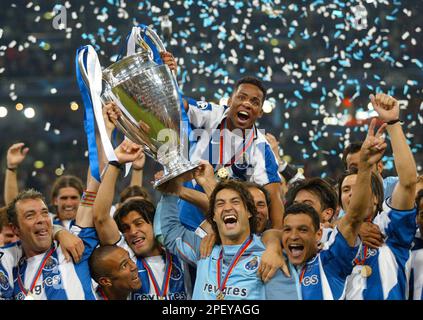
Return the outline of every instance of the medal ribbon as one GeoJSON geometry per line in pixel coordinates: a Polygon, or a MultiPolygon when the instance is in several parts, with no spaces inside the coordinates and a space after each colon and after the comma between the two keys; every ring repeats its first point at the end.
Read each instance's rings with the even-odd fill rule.
{"type": "Polygon", "coordinates": [[[302,279],[303,280],[306,269],[307,264],[305,264],[302,268],[302,269],[299,280],[301,286],[302,283],[302,279]]]}
{"type": "Polygon", "coordinates": [[[360,253],[360,258],[356,258],[354,261],[355,264],[358,265],[364,265],[365,262],[367,258],[367,254],[368,248],[365,244],[364,246],[364,257],[360,253]]]}
{"type": "MultiPolygon", "coordinates": [[[[360,258],[356,258],[354,261],[355,264],[358,265],[364,265],[365,261],[366,261],[367,257],[368,246],[364,245],[364,257],[360,253],[360,258]]],[[[367,222],[370,222],[371,220],[371,218],[369,218],[368,217],[367,222]]]]}
{"type": "Polygon", "coordinates": [[[222,293],[226,286],[226,284],[234,267],[235,267],[239,260],[242,255],[246,250],[251,243],[253,239],[251,235],[241,246],[235,255],[235,256],[232,260],[229,266],[226,274],[224,278],[223,283],[221,283],[221,274],[222,270],[221,270],[223,255],[223,248],[221,249],[218,261],[217,262],[217,282],[219,291],[222,293]]]}
{"type": "Polygon", "coordinates": [[[26,296],[32,292],[38,280],[42,273],[42,271],[48,259],[53,253],[55,249],[54,245],[44,256],[42,260],[34,278],[32,282],[29,290],[26,290],[22,280],[18,264],[18,274],[17,278],[19,287],[20,289],[24,294],[26,296]]]}
{"type": "Polygon", "coordinates": [[[151,269],[147,262],[143,259],[142,260],[143,265],[147,272],[153,284],[153,286],[157,296],[165,299],[167,295],[169,287],[170,278],[172,267],[172,257],[167,251],[166,254],[166,265],[165,274],[162,285],[162,290],[160,290],[159,286],[151,269]]]}
{"type": "Polygon", "coordinates": [[[99,294],[103,299],[104,300],[109,300],[107,296],[105,294],[101,287],[99,286],[97,290],[99,294]]]}
{"type": "Polygon", "coordinates": [[[223,160],[224,140],[223,133],[226,126],[227,117],[222,122],[220,134],[220,147],[219,160],[219,164],[222,164],[223,167],[231,166],[233,164],[242,156],[243,156],[246,151],[251,145],[253,141],[255,136],[254,129],[251,129],[250,135],[247,140],[249,140],[246,142],[244,138],[244,141],[243,146],[241,151],[237,155],[235,154],[230,161],[225,164],[224,164],[223,160]]]}

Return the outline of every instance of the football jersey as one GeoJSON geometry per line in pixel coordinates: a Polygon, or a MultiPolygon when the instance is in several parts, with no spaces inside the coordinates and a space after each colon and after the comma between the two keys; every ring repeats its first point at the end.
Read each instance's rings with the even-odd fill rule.
{"type": "MultiPolygon", "coordinates": [[[[189,263],[197,266],[196,279],[192,299],[215,300],[219,292],[217,263],[221,256],[221,274],[223,279],[228,271],[229,266],[242,245],[223,246],[215,245],[210,256],[200,260],[200,248],[201,238],[181,225],[178,216],[177,197],[173,196],[163,195],[157,207],[155,219],[161,219],[161,229],[165,246],[172,252],[189,263]]],[[[257,273],[261,257],[265,249],[260,237],[253,235],[251,242],[239,258],[228,278],[224,289],[225,299],[235,300],[258,299],[298,299],[295,279],[285,277],[280,271],[266,285],[262,282],[257,273]],[[270,284],[275,280],[282,285],[276,287],[270,284]]]]}
{"type": "MultiPolygon", "coordinates": [[[[187,113],[190,123],[190,133],[189,160],[194,161],[204,159],[210,162],[216,171],[224,165],[230,177],[244,181],[254,182],[262,185],[281,182],[281,178],[278,172],[278,164],[275,156],[269,144],[266,139],[265,134],[254,125],[252,129],[245,131],[245,138],[227,129],[226,121],[230,121],[227,117],[228,107],[202,101],[196,101],[187,97],[189,108],[187,113]],[[219,145],[223,142],[223,146],[219,145]]],[[[194,231],[200,224],[204,220],[204,216],[197,207],[183,200],[179,203],[181,223],[189,229],[194,231]]],[[[197,186],[195,180],[185,183],[185,187],[191,188],[202,191],[201,187],[197,186]]]]}
{"type": "Polygon", "coordinates": [[[410,299],[415,300],[423,300],[423,239],[419,232],[418,237],[415,238],[412,250],[411,264],[410,287],[410,299]]]}
{"type": "Polygon", "coordinates": [[[56,241],[53,242],[52,247],[45,253],[28,258],[23,257],[22,252],[22,247],[19,241],[10,246],[6,247],[0,249],[0,253],[2,256],[0,269],[9,279],[8,284],[9,286],[8,290],[2,290],[1,294],[2,298],[21,300],[25,299],[27,290],[33,286],[31,297],[35,300],[94,300],[95,296],[90,275],[88,263],[89,257],[99,242],[94,228],[81,228],[74,226],[71,231],[83,240],[85,248],[81,259],[79,263],[75,265],[72,261],[67,262],[61,249],[56,241]]]}
{"type": "Polygon", "coordinates": [[[351,300],[403,300],[408,298],[408,283],[410,274],[411,256],[411,247],[416,230],[416,208],[409,210],[397,210],[389,206],[391,197],[383,202],[383,210],[374,217],[373,223],[377,225],[380,229],[385,238],[384,244],[378,249],[373,249],[366,246],[362,246],[359,251],[357,263],[355,265],[352,274],[348,277],[347,284],[346,299],[351,300]],[[371,267],[371,274],[368,276],[362,266],[371,267]]]}
{"type": "Polygon", "coordinates": [[[158,289],[160,294],[166,285],[164,279],[168,280],[168,291],[165,300],[187,300],[191,298],[192,289],[190,284],[191,282],[189,274],[187,271],[187,266],[176,256],[166,252],[164,256],[156,256],[143,258],[141,257],[137,257],[133,251],[126,242],[122,235],[117,245],[127,250],[131,258],[137,266],[139,275],[142,285],[138,291],[131,293],[130,298],[132,300],[157,300],[162,299],[162,296],[158,295],[156,291],[158,289]],[[166,262],[171,260],[171,266],[167,278],[166,275],[167,266],[166,262]],[[156,284],[157,289],[154,288],[156,284]]]}
{"type": "Polygon", "coordinates": [[[296,270],[298,280],[301,286],[302,300],[340,300],[344,299],[346,282],[347,276],[350,275],[353,268],[353,262],[358,252],[359,246],[350,247],[346,240],[336,227],[330,234],[328,241],[324,243],[323,249],[303,266],[296,270]]]}

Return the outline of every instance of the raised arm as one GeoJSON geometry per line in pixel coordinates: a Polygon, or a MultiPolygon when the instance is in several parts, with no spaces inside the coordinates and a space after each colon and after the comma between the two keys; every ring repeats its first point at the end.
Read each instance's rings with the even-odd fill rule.
{"type": "Polygon", "coordinates": [[[19,166],[23,161],[28,153],[29,149],[24,143],[16,143],[9,148],[7,152],[7,165],[6,169],[5,176],[4,197],[6,205],[12,202],[14,198],[18,195],[19,191],[18,187],[17,170],[19,166]]]}
{"type": "Polygon", "coordinates": [[[358,235],[359,228],[369,213],[369,210],[373,210],[372,197],[371,180],[372,166],[378,162],[382,157],[387,145],[386,144],[382,135],[383,131],[387,125],[385,124],[380,127],[376,134],[373,133],[376,125],[376,119],[372,119],[367,136],[360,150],[360,158],[358,166],[358,172],[355,185],[353,186],[351,198],[349,206],[347,207],[345,216],[341,218],[338,224],[338,229],[352,248],[354,246],[358,235]]]}
{"type": "Polygon", "coordinates": [[[133,161],[138,158],[142,151],[142,148],[138,145],[128,140],[124,140],[115,150],[115,153],[118,159],[118,163],[109,164],[106,170],[98,191],[93,207],[94,219],[94,223],[101,245],[114,244],[120,239],[120,233],[116,224],[112,217],[110,215],[110,211],[114,198],[116,181],[121,171],[120,168],[122,168],[125,163],[133,161]]]}
{"type": "Polygon", "coordinates": [[[142,187],[143,183],[143,171],[146,159],[145,153],[143,152],[142,151],[139,158],[135,160],[132,164],[132,172],[131,177],[130,186],[138,186],[142,187]]]}
{"type": "MultiPolygon", "coordinates": [[[[177,72],[177,65],[176,60],[170,52],[163,51],[159,53],[163,62],[164,63],[169,66],[170,69],[176,76],[177,72]]],[[[183,98],[183,103],[185,111],[186,112],[188,112],[188,107],[189,109],[188,102],[184,99],[183,98]]]]}
{"type": "Polygon", "coordinates": [[[415,161],[409,146],[407,143],[399,118],[399,114],[400,110],[398,101],[389,95],[383,94],[378,94],[375,96],[371,95],[371,100],[374,108],[379,115],[380,119],[387,123],[387,131],[390,136],[394,159],[395,166],[399,179],[399,180],[395,187],[392,197],[391,206],[398,210],[408,210],[413,208],[414,202],[415,191],[417,180],[417,174],[415,161]]]}
{"type": "Polygon", "coordinates": [[[193,232],[185,228],[181,223],[179,219],[179,211],[177,203],[178,199],[177,194],[179,194],[182,186],[183,177],[178,177],[158,187],[158,190],[162,192],[163,194],[157,206],[154,220],[155,230],[155,236],[163,236],[163,245],[170,251],[191,264],[195,264],[199,257],[201,239],[193,232]],[[161,235],[157,234],[157,226],[160,225],[160,229],[161,235]]]}

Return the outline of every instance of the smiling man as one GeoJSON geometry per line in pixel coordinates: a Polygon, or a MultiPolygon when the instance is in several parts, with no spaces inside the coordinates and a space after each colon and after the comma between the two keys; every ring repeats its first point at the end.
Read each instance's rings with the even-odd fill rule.
{"type": "Polygon", "coordinates": [[[286,209],[282,234],[282,243],[289,260],[296,268],[303,300],[336,300],[345,298],[347,278],[353,270],[353,262],[359,248],[356,244],[360,227],[366,217],[370,202],[373,201],[371,189],[371,180],[378,179],[371,171],[372,167],[382,156],[386,147],[382,134],[384,127],[383,125],[374,136],[375,119],[369,127],[369,132],[361,150],[357,177],[350,203],[346,211],[346,215],[340,220],[323,249],[319,252],[318,245],[322,236],[322,231],[320,227],[320,216],[314,208],[304,203],[294,204],[286,209]]]}
{"type": "MultiPolygon", "coordinates": [[[[228,101],[227,105],[217,105],[187,98],[184,102],[185,110],[189,121],[190,137],[190,148],[189,156],[190,160],[195,161],[200,159],[209,161],[213,166],[217,177],[225,177],[234,178],[244,181],[254,182],[264,186],[271,196],[271,205],[269,209],[270,220],[273,228],[282,228],[283,205],[279,187],[281,180],[278,170],[278,164],[274,154],[263,132],[257,128],[255,123],[263,114],[263,105],[266,98],[266,90],[261,81],[253,77],[244,77],[235,84],[233,92],[228,101]]],[[[195,230],[205,219],[198,208],[182,200],[179,205],[181,221],[189,230],[195,230]]],[[[203,191],[201,187],[192,182],[187,182],[185,186],[203,191]]]]}
{"type": "Polygon", "coordinates": [[[94,250],[89,260],[90,271],[93,278],[99,285],[96,291],[97,295],[97,300],[125,300],[130,297],[130,293],[138,291],[141,287],[141,281],[138,275],[138,269],[136,265],[129,256],[129,252],[124,249],[115,245],[107,245],[105,246],[100,246],[94,250]]]}
{"type": "Polygon", "coordinates": [[[201,258],[200,249],[201,238],[180,224],[178,214],[177,197],[171,194],[177,194],[181,184],[174,179],[165,186],[159,187],[164,194],[158,205],[156,219],[160,219],[164,245],[172,252],[187,262],[197,266],[197,272],[193,295],[193,299],[212,300],[231,300],[294,299],[298,298],[295,282],[292,278],[285,277],[280,270],[266,284],[262,281],[258,273],[261,257],[266,249],[261,237],[256,235],[257,225],[257,211],[254,200],[247,186],[242,182],[232,180],[220,182],[211,194],[207,221],[211,224],[216,236],[216,242],[209,257],[201,258]],[[273,285],[278,282],[278,286],[273,285]]]}
{"type": "Polygon", "coordinates": [[[84,300],[95,299],[90,274],[88,268],[88,259],[98,242],[95,234],[89,209],[80,206],[76,219],[78,227],[74,226],[72,230],[83,242],[85,247],[79,263],[67,260],[62,249],[53,238],[53,225],[42,194],[32,189],[22,191],[8,207],[8,218],[14,231],[19,236],[20,241],[0,249],[0,265],[3,273],[13,277],[13,283],[9,286],[10,292],[6,292],[3,298],[22,300],[84,300]]]}
{"type": "Polygon", "coordinates": [[[59,178],[55,181],[52,188],[51,199],[55,209],[56,216],[53,221],[54,224],[63,225],[66,229],[70,230],[74,224],[83,191],[83,183],[78,177],[70,175],[66,175],[59,178]]]}
{"type": "Polygon", "coordinates": [[[185,270],[185,265],[176,257],[162,247],[155,237],[153,229],[153,224],[155,213],[155,207],[150,201],[143,199],[128,199],[117,210],[115,214],[115,221],[110,215],[110,210],[115,192],[116,181],[125,163],[132,162],[137,159],[142,151],[141,147],[127,140],[125,140],[114,150],[119,162],[111,162],[106,170],[94,203],[94,222],[100,241],[101,245],[116,245],[126,250],[132,260],[136,264],[142,286],[131,294],[130,300],[186,300],[191,296],[189,274],[185,270]]]}

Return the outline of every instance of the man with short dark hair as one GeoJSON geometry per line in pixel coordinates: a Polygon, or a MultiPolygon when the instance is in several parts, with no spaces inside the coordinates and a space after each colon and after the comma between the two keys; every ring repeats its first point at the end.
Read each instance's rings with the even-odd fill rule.
{"type": "Polygon", "coordinates": [[[319,214],[321,223],[323,224],[331,222],[338,205],[336,192],[330,184],[321,178],[311,178],[297,181],[288,189],[286,196],[286,206],[289,206],[295,203],[305,203],[313,207],[319,214]]]}
{"type": "MultiPolygon", "coordinates": [[[[231,177],[246,181],[256,182],[267,189],[271,198],[271,204],[269,212],[270,220],[273,228],[282,228],[283,204],[281,198],[280,186],[281,178],[278,172],[278,164],[274,154],[264,134],[256,127],[255,123],[263,114],[263,106],[266,96],[266,89],[260,80],[250,76],[241,78],[235,85],[233,92],[228,101],[227,105],[219,105],[187,98],[183,98],[185,115],[182,120],[188,120],[188,132],[190,136],[190,142],[189,159],[193,161],[202,159],[208,161],[212,164],[217,175],[224,178],[231,177]]],[[[201,231],[200,225],[204,222],[204,216],[197,207],[181,199],[179,206],[181,222],[191,230],[201,231]]],[[[172,55],[168,53],[163,53],[162,59],[169,65],[175,66],[172,55]]],[[[196,189],[203,192],[202,188],[191,181],[184,186],[196,189]]]]}
{"type": "Polygon", "coordinates": [[[160,219],[164,245],[172,252],[188,262],[197,266],[197,272],[193,295],[193,299],[221,300],[270,299],[298,299],[295,283],[293,280],[284,276],[279,269],[273,278],[265,284],[258,275],[260,260],[265,248],[261,238],[255,234],[257,230],[256,218],[257,212],[255,204],[249,189],[240,181],[228,180],[218,184],[211,194],[207,221],[211,224],[216,236],[216,242],[209,257],[201,258],[200,253],[200,245],[201,239],[193,232],[181,225],[178,215],[177,197],[172,194],[178,194],[178,189],[182,187],[180,178],[171,181],[160,188],[164,194],[158,205],[156,219],[160,219]],[[276,282],[281,285],[277,286],[272,283],[276,282]]]}
{"type": "Polygon", "coordinates": [[[0,247],[3,246],[7,245],[14,242],[18,241],[19,239],[15,233],[14,233],[12,228],[7,218],[7,207],[3,207],[1,208],[0,209],[0,247]]]}
{"type": "MultiPolygon", "coordinates": [[[[398,100],[388,95],[380,93],[371,96],[371,102],[381,121],[383,121],[389,136],[394,156],[395,167],[399,178],[391,197],[384,200],[382,182],[378,177],[369,184],[368,192],[372,201],[364,203],[368,205],[365,211],[367,220],[371,222],[380,229],[384,241],[382,245],[375,249],[368,246],[364,241],[357,258],[354,262],[354,270],[348,278],[346,290],[346,298],[360,300],[399,300],[408,298],[407,282],[410,270],[411,248],[416,230],[415,190],[417,179],[416,166],[413,155],[407,141],[399,118],[400,110],[398,100]]],[[[352,204],[352,199],[358,192],[362,192],[362,188],[358,186],[358,175],[347,175],[340,185],[342,207],[348,212],[352,204]]],[[[374,173],[375,162],[371,169],[374,173]]]]}
{"type": "Polygon", "coordinates": [[[359,168],[355,190],[350,199],[350,204],[346,210],[346,215],[339,222],[321,251],[317,248],[323,234],[320,225],[320,217],[314,208],[304,203],[293,204],[287,208],[284,217],[284,226],[282,232],[282,243],[289,260],[296,268],[296,275],[301,288],[302,298],[306,300],[333,300],[344,299],[347,279],[353,268],[353,261],[357,254],[359,248],[357,244],[359,228],[367,214],[368,205],[371,199],[370,185],[371,167],[381,158],[386,147],[382,134],[383,127],[374,135],[375,120],[370,125],[368,136],[363,144],[360,155],[359,168]]]}
{"type": "MultiPolygon", "coordinates": [[[[12,245],[0,249],[1,260],[0,271],[5,277],[12,277],[14,286],[9,284],[8,289],[0,289],[0,296],[7,299],[28,300],[70,300],[95,299],[88,267],[88,258],[97,243],[94,229],[89,227],[91,222],[90,217],[90,210],[81,206],[78,210],[77,220],[78,228],[74,226],[74,231],[83,242],[85,249],[74,256],[81,258],[77,264],[66,258],[64,251],[53,238],[53,225],[42,194],[32,189],[20,192],[8,208],[8,218],[15,233],[19,236],[20,240],[12,245]]],[[[67,231],[60,231],[58,235],[65,235],[67,231]]]]}
{"type": "Polygon", "coordinates": [[[154,234],[153,223],[156,209],[150,201],[143,199],[129,199],[115,211],[114,220],[109,214],[115,192],[116,181],[125,163],[133,161],[138,158],[142,150],[140,146],[125,139],[115,150],[118,162],[110,162],[106,170],[94,203],[94,222],[101,245],[117,245],[127,251],[130,257],[137,267],[142,284],[140,288],[131,293],[131,300],[187,300],[191,295],[189,277],[184,264],[176,257],[162,247],[154,234]]]}
{"type": "MultiPolygon", "coordinates": [[[[342,157],[342,161],[344,165],[345,170],[349,170],[352,167],[357,167],[359,159],[359,153],[363,142],[361,141],[353,142],[344,149],[342,157]]],[[[379,176],[383,183],[385,199],[391,196],[396,184],[398,181],[398,176],[389,176],[383,179],[382,173],[384,169],[382,158],[373,168],[374,172],[379,176]]],[[[343,214],[341,212],[341,217],[343,214]]]]}
{"type": "Polygon", "coordinates": [[[115,245],[105,245],[96,248],[91,255],[89,261],[90,272],[92,277],[99,285],[96,291],[98,300],[127,300],[132,292],[135,292],[141,288],[141,282],[138,273],[138,269],[136,265],[129,256],[129,253],[124,249],[115,245]]]}

